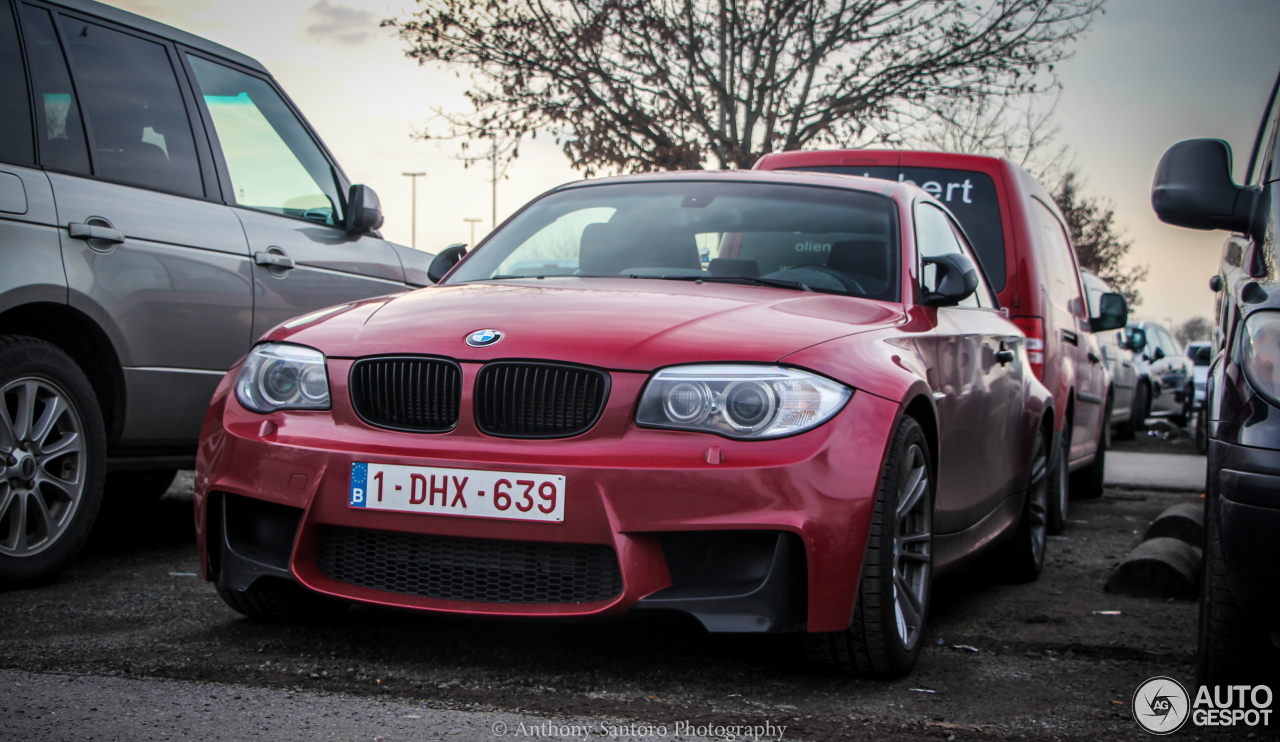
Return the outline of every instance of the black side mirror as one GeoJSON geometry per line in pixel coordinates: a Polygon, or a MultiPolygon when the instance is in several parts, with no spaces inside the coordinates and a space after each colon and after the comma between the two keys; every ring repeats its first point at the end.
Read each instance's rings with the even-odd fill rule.
{"type": "Polygon", "coordinates": [[[1153,356],[1153,360],[1158,361],[1164,358],[1165,354],[1162,348],[1158,347],[1154,351],[1153,356]]]}
{"type": "Polygon", "coordinates": [[[937,307],[954,306],[974,293],[978,287],[979,281],[976,266],[965,255],[952,253],[922,259],[923,265],[934,265],[936,270],[935,290],[925,290],[923,305],[937,307]]]}
{"type": "Polygon", "coordinates": [[[1178,143],[1165,152],[1156,169],[1152,190],[1152,205],[1159,219],[1172,225],[1203,230],[1247,231],[1258,188],[1241,188],[1233,182],[1231,174],[1231,148],[1225,141],[1213,139],[1195,139],[1178,143]]]}
{"type": "Polygon", "coordinates": [[[1090,319],[1091,331],[1096,332],[1118,329],[1125,326],[1128,321],[1128,309],[1127,302],[1121,294],[1110,292],[1099,295],[1099,316],[1090,319]]]}
{"type": "Polygon", "coordinates": [[[438,283],[462,258],[466,253],[466,244],[458,243],[449,246],[439,252],[433,260],[428,269],[428,278],[434,283],[438,283]]]}
{"type": "Polygon", "coordinates": [[[383,216],[380,209],[380,202],[375,192],[366,185],[351,185],[349,193],[345,222],[344,226],[346,231],[353,234],[364,234],[377,229],[383,224],[383,216]]]}
{"type": "Polygon", "coordinates": [[[1134,353],[1141,353],[1146,345],[1146,332],[1138,327],[1128,329],[1128,342],[1127,340],[1128,349],[1134,353]]]}

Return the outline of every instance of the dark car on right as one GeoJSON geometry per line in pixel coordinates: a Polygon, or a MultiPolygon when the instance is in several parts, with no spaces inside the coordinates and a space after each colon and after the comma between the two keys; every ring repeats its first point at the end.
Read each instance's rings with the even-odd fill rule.
{"type": "Polygon", "coordinates": [[[1205,565],[1200,618],[1197,681],[1205,686],[1275,680],[1280,673],[1280,556],[1275,537],[1280,531],[1280,270],[1275,249],[1280,223],[1280,152],[1276,129],[1280,126],[1280,102],[1274,85],[1248,163],[1245,186],[1236,185],[1232,177],[1231,148],[1223,140],[1199,139],[1182,142],[1167,150],[1154,173],[1152,204],[1161,221],[1191,229],[1227,231],[1218,273],[1210,278],[1210,287],[1217,295],[1214,362],[1208,375],[1206,405],[1209,438],[1207,479],[1205,565]]]}

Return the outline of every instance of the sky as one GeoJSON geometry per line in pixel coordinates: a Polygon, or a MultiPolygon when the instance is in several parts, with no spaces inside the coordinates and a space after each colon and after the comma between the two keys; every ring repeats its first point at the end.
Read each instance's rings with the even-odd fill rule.
{"type": "MultiPolygon", "coordinates": [[[[1184,230],[1159,223],[1150,207],[1150,180],[1161,155],[1170,145],[1188,138],[1210,137],[1228,140],[1236,154],[1237,181],[1241,178],[1270,87],[1280,66],[1280,3],[1275,0],[1107,0],[1106,11],[1072,48],[1075,57],[1057,66],[1062,92],[1058,107],[1059,143],[1067,145],[1086,182],[1086,194],[1111,199],[1117,223],[1134,243],[1127,262],[1149,267],[1148,281],[1138,286],[1144,300],[1133,316],[1176,325],[1195,315],[1212,317],[1213,303],[1207,284],[1216,267],[1224,234],[1184,230]]],[[[323,139],[353,182],[369,185],[379,194],[386,220],[381,231],[388,240],[413,245],[411,182],[402,172],[427,172],[417,180],[416,247],[434,252],[452,243],[479,240],[491,227],[493,205],[489,166],[461,161],[458,141],[424,141],[414,136],[430,126],[433,109],[466,112],[466,72],[419,66],[404,56],[405,43],[378,25],[382,18],[406,15],[413,2],[362,0],[108,0],[111,4],[218,42],[257,59],[269,69],[323,139]]],[[[535,196],[555,186],[581,177],[548,137],[522,144],[519,157],[497,184],[496,210],[498,222],[535,196]]]]}

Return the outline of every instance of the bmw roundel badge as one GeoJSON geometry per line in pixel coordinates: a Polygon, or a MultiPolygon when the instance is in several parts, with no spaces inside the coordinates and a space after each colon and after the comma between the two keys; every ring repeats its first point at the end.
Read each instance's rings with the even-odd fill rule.
{"type": "Polygon", "coordinates": [[[466,339],[466,343],[470,346],[479,348],[492,345],[499,341],[504,335],[499,331],[494,329],[483,329],[471,333],[466,339]]]}

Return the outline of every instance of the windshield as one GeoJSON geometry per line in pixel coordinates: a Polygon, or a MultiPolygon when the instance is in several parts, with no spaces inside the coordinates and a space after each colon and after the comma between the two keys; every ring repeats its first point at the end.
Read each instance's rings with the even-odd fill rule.
{"type": "Polygon", "coordinates": [[[715,181],[651,181],[578,187],[556,192],[534,203],[492,237],[447,280],[451,283],[520,277],[593,276],[735,281],[897,301],[899,294],[899,248],[895,204],[887,197],[856,191],[764,183],[715,181]]]}

